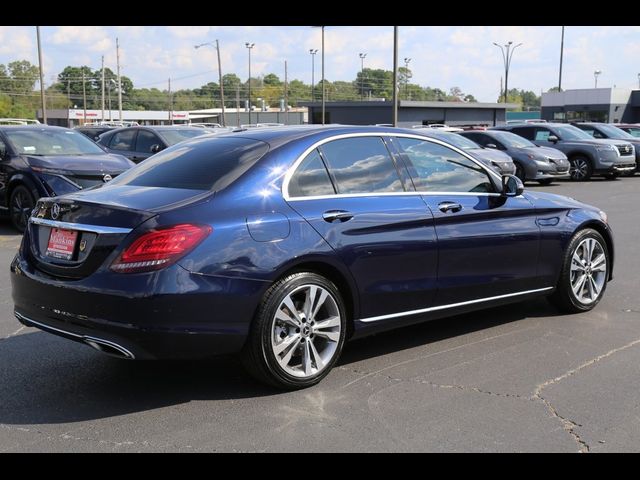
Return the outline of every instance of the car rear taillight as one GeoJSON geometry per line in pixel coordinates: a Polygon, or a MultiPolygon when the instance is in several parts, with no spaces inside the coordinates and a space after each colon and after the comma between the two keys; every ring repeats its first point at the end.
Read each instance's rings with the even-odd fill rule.
{"type": "Polygon", "coordinates": [[[192,250],[206,238],[212,232],[213,228],[207,225],[181,224],[151,231],[142,235],[131,243],[116,259],[111,265],[110,270],[122,273],[137,273],[158,270],[172,264],[192,250]]]}

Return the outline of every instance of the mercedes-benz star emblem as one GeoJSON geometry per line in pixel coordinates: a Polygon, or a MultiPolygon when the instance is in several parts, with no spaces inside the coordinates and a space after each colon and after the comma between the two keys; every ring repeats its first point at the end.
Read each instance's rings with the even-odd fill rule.
{"type": "Polygon", "coordinates": [[[55,220],[56,219],[59,217],[60,213],[60,208],[59,204],[56,203],[55,202],[51,208],[51,218],[55,220]]]}
{"type": "Polygon", "coordinates": [[[112,176],[108,174],[107,174],[103,176],[103,180],[105,183],[111,180],[112,180],[112,176]]]}

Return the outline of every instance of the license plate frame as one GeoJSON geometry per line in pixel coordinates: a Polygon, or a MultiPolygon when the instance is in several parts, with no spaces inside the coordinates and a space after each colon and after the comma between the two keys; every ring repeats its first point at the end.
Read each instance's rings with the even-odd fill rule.
{"type": "Polygon", "coordinates": [[[75,251],[75,247],[78,239],[78,231],[71,230],[53,227],[50,232],[47,248],[45,253],[47,257],[65,260],[71,260],[75,251]]]}

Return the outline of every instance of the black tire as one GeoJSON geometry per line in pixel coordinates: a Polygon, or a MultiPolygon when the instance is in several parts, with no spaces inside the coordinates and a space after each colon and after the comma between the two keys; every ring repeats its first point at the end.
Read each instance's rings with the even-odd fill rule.
{"type": "Polygon", "coordinates": [[[570,164],[570,174],[571,180],[576,181],[586,181],[590,179],[593,174],[593,166],[591,160],[585,156],[582,155],[572,156],[569,160],[570,164]]]}
{"type": "Polygon", "coordinates": [[[600,233],[592,229],[588,228],[578,231],[572,238],[564,254],[562,262],[562,268],[557,286],[555,292],[549,297],[549,301],[561,311],[567,313],[578,313],[588,311],[594,308],[602,298],[606,289],[611,265],[610,258],[606,242],[600,233]],[[589,238],[596,240],[599,244],[604,252],[606,263],[605,279],[602,287],[595,300],[588,303],[583,302],[577,297],[572,288],[571,277],[571,269],[572,259],[574,254],[582,242],[589,238]]]}
{"type": "Polygon", "coordinates": [[[515,171],[515,176],[519,178],[522,182],[524,184],[526,180],[526,175],[524,167],[519,163],[518,162],[514,162],[516,168],[515,171]]]}
{"type": "Polygon", "coordinates": [[[35,205],[35,200],[29,189],[22,185],[18,185],[13,190],[10,197],[9,206],[9,214],[13,227],[21,233],[26,229],[28,220],[35,205]]]}
{"type": "Polygon", "coordinates": [[[552,179],[541,179],[543,180],[538,180],[538,183],[543,186],[547,186],[551,184],[552,183],[552,179]]]}
{"type": "MultiPolygon", "coordinates": [[[[265,294],[259,307],[251,327],[247,341],[242,352],[242,359],[244,367],[253,377],[262,382],[275,387],[288,390],[295,390],[309,387],[318,383],[328,374],[340,356],[346,337],[346,311],[342,297],[338,289],[333,283],[322,276],[311,272],[299,272],[287,276],[274,283],[265,294]],[[295,376],[287,372],[278,361],[272,346],[272,338],[276,314],[281,304],[287,296],[297,291],[306,285],[319,286],[329,292],[335,302],[340,316],[340,327],[339,338],[332,356],[317,373],[304,377],[295,376]]],[[[296,350],[304,344],[290,350],[296,350]]]]}

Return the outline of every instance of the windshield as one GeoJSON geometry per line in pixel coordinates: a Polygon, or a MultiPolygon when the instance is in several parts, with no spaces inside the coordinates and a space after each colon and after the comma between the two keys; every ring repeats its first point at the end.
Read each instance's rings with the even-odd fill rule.
{"type": "Polygon", "coordinates": [[[8,129],[4,130],[6,137],[13,146],[18,154],[23,154],[40,156],[47,155],[78,155],[105,154],[105,152],[92,141],[81,133],[68,130],[38,128],[36,129],[8,129]]]}
{"type": "Polygon", "coordinates": [[[640,137],[640,127],[624,127],[624,130],[628,132],[632,137],[640,137]]]}
{"type": "Polygon", "coordinates": [[[493,136],[498,140],[505,145],[510,148],[526,148],[535,147],[537,146],[528,140],[513,133],[509,132],[499,132],[495,131],[497,132],[492,132],[492,136],[493,136]]]}
{"type": "Polygon", "coordinates": [[[592,140],[593,138],[587,133],[576,127],[569,125],[566,126],[554,127],[554,131],[558,134],[561,139],[566,140],[578,140],[587,139],[592,140]]]}
{"type": "Polygon", "coordinates": [[[623,130],[617,127],[609,125],[598,125],[598,128],[603,132],[610,138],[635,138],[623,130]]]}
{"type": "Polygon", "coordinates": [[[157,132],[165,141],[169,146],[171,146],[188,139],[208,133],[205,129],[197,128],[190,128],[168,129],[157,130],[157,132]]]}
{"type": "Polygon", "coordinates": [[[439,132],[438,134],[429,134],[433,137],[454,145],[454,146],[463,150],[477,149],[481,148],[480,146],[471,140],[458,134],[454,133],[439,132]]]}

